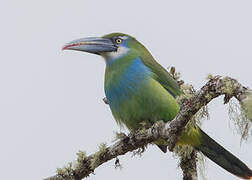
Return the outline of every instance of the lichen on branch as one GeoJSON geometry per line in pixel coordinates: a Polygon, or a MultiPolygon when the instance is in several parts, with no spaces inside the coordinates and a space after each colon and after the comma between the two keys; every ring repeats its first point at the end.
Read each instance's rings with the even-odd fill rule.
{"type": "MultiPolygon", "coordinates": [[[[149,128],[144,131],[139,131],[131,133],[118,139],[118,141],[108,147],[104,144],[100,146],[99,151],[88,156],[85,155],[85,153],[77,153],[77,165],[73,165],[71,164],[65,168],[59,170],[57,174],[44,180],[79,180],[90,175],[98,167],[108,161],[116,158],[119,156],[133,151],[157,140],[160,138],[165,139],[168,143],[168,150],[173,151],[175,146],[179,139],[182,132],[185,128],[187,124],[196,114],[200,110],[204,107],[213,99],[221,95],[224,95],[224,103],[227,103],[234,96],[240,103],[246,104],[244,100],[250,96],[250,93],[247,93],[248,89],[240,84],[237,80],[229,77],[211,76],[209,81],[199,90],[194,92],[192,96],[182,102],[180,111],[176,117],[169,123],[165,123],[162,121],[156,122],[153,126],[149,128]]],[[[248,113],[252,113],[252,108],[250,109],[248,108],[248,113]]],[[[247,103],[249,104],[245,107],[250,107],[251,103],[247,103]]]]}

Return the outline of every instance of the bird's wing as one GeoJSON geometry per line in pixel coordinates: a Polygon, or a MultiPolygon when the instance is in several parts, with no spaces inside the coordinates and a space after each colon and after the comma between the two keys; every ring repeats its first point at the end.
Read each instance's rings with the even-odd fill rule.
{"type": "Polygon", "coordinates": [[[158,63],[151,57],[142,57],[142,62],[151,70],[153,74],[153,78],[157,80],[171,95],[175,97],[180,95],[182,92],[179,87],[177,83],[169,73],[158,63]]]}

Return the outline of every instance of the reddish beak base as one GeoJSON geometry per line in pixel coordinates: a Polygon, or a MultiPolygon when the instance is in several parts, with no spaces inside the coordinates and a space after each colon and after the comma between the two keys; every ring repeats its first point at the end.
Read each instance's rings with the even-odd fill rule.
{"type": "Polygon", "coordinates": [[[82,43],[75,43],[73,44],[68,44],[63,46],[62,49],[63,50],[70,50],[72,46],[73,47],[82,45],[80,44],[82,43]]]}

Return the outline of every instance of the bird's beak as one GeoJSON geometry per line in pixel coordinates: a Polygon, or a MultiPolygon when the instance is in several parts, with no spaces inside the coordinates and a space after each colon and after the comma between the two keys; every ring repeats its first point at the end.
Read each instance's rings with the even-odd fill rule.
{"type": "Polygon", "coordinates": [[[117,46],[112,42],[112,40],[105,38],[97,37],[93,37],[91,38],[83,38],[72,41],[66,44],[62,47],[62,50],[71,50],[82,51],[95,54],[100,54],[106,52],[110,52],[115,51],[117,50],[117,46]]]}

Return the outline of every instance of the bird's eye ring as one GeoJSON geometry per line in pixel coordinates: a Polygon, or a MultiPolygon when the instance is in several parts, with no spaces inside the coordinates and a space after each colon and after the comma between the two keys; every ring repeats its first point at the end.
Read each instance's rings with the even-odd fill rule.
{"type": "Polygon", "coordinates": [[[121,44],[122,43],[122,39],[118,38],[114,41],[118,44],[121,44]]]}

